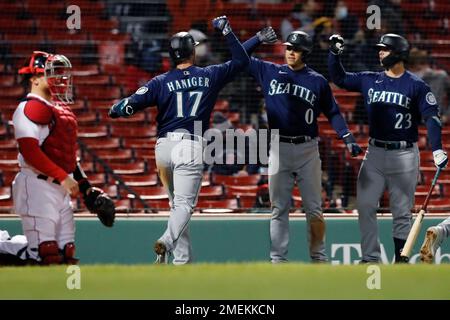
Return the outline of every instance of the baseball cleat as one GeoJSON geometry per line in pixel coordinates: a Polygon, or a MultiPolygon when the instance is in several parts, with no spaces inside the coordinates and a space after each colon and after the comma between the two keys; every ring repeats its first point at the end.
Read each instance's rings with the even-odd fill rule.
{"type": "Polygon", "coordinates": [[[442,236],[439,232],[438,227],[431,227],[427,229],[427,230],[424,242],[423,243],[420,252],[420,260],[424,263],[432,263],[436,252],[440,245],[442,241],[442,236]]]}
{"type": "Polygon", "coordinates": [[[155,263],[156,264],[168,264],[168,253],[166,247],[164,243],[160,241],[156,241],[156,242],[154,246],[154,250],[157,256],[155,263]]]}

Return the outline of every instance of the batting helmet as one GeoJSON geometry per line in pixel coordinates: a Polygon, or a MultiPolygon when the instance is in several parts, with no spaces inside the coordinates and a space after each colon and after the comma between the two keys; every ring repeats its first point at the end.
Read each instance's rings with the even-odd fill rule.
{"type": "Polygon", "coordinates": [[[295,31],[288,35],[286,42],[283,44],[286,45],[293,46],[294,48],[299,49],[303,52],[303,58],[306,58],[312,51],[313,47],[313,43],[312,39],[306,32],[300,31],[295,31]]]}
{"type": "Polygon", "coordinates": [[[26,62],[24,66],[20,69],[19,69],[18,73],[22,75],[26,75],[30,76],[40,74],[44,74],[45,65],[46,61],[50,55],[49,53],[41,51],[34,51],[31,57],[26,62]]]}
{"type": "Polygon", "coordinates": [[[190,33],[186,32],[180,32],[173,35],[170,40],[169,47],[169,53],[172,60],[175,65],[186,59],[190,57],[194,51],[194,47],[199,44],[194,39],[190,33]]]}
{"type": "Polygon", "coordinates": [[[408,41],[403,37],[399,35],[390,33],[388,34],[384,34],[381,38],[379,42],[376,46],[381,49],[384,48],[392,51],[388,56],[384,58],[381,62],[384,67],[388,69],[398,62],[401,61],[407,61],[409,56],[409,49],[410,49],[408,41]]]}

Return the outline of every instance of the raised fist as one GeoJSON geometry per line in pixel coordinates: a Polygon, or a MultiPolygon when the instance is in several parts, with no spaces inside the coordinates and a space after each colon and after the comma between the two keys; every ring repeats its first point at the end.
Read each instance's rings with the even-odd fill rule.
{"type": "Polygon", "coordinates": [[[266,27],[261,30],[256,34],[259,40],[264,43],[275,43],[277,40],[277,36],[274,30],[271,26],[267,26],[269,27],[266,27]]]}
{"type": "Polygon", "coordinates": [[[223,35],[226,35],[232,31],[231,28],[230,24],[227,17],[225,16],[221,16],[213,19],[212,22],[214,28],[219,31],[222,32],[223,35]]]}
{"type": "Polygon", "coordinates": [[[341,55],[344,50],[344,38],[336,33],[329,38],[330,44],[330,51],[335,55],[341,55]]]}

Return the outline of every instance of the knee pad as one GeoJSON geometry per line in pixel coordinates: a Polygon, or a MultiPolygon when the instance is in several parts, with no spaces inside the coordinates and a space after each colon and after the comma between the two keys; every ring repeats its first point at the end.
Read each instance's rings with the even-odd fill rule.
{"type": "Polygon", "coordinates": [[[41,263],[45,265],[56,264],[62,264],[64,259],[59,250],[58,245],[56,241],[46,241],[39,244],[38,252],[41,259],[41,263]]]}
{"type": "Polygon", "coordinates": [[[78,264],[79,260],[75,258],[75,244],[72,242],[70,242],[65,245],[62,251],[64,258],[64,262],[67,264],[73,264],[71,265],[78,264]]]}

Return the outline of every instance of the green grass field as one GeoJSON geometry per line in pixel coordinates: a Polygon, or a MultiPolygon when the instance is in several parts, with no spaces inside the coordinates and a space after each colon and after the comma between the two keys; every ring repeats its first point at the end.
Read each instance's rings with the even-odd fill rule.
{"type": "Polygon", "coordinates": [[[49,267],[0,268],[0,299],[163,299],[167,300],[192,299],[288,299],[450,299],[450,265],[380,265],[381,289],[369,290],[366,285],[368,277],[367,266],[342,266],[299,264],[272,265],[267,263],[244,263],[240,264],[197,264],[179,267],[171,266],[141,265],[126,266],[122,265],[81,265],[81,289],[68,290],[66,286],[68,276],[65,266],[49,267]]]}

